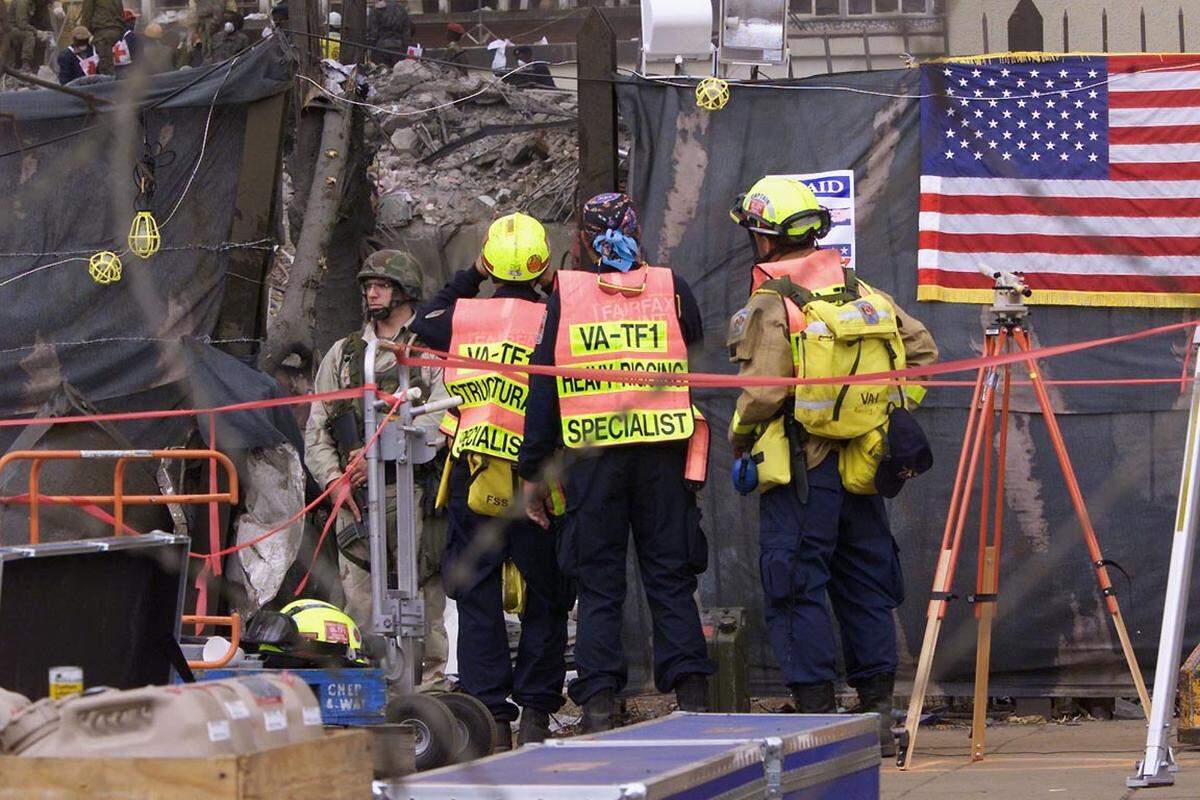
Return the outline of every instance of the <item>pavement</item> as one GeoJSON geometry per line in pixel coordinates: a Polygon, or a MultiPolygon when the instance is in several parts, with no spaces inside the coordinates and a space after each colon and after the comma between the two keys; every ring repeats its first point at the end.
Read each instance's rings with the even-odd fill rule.
{"type": "Polygon", "coordinates": [[[883,763],[881,800],[964,800],[975,798],[1082,800],[1193,800],[1200,798],[1200,750],[1174,750],[1180,766],[1174,786],[1134,791],[1125,787],[1125,779],[1132,774],[1145,744],[1145,723],[1140,721],[1088,721],[1076,723],[998,724],[988,727],[986,758],[973,764],[969,759],[969,728],[921,729],[912,766],[903,773],[891,762],[883,763]]]}

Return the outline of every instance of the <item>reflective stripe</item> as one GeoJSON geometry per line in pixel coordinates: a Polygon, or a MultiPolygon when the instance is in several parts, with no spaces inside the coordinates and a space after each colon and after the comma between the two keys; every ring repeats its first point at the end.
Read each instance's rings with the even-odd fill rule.
{"type": "MultiPolygon", "coordinates": [[[[516,461],[523,435],[525,410],[528,398],[528,376],[519,373],[503,374],[487,369],[465,368],[446,368],[444,382],[449,393],[462,399],[451,451],[452,457],[459,458],[463,452],[474,452],[516,461]]],[[[512,364],[528,364],[544,321],[546,307],[539,303],[512,298],[458,299],[453,312],[450,353],[468,358],[512,364]]]]}
{"type": "Polygon", "coordinates": [[[690,405],[684,409],[615,411],[571,416],[564,415],[562,420],[564,445],[574,448],[671,441],[689,438],[694,430],[694,421],[690,405]]]}
{"type": "Polygon", "coordinates": [[[796,399],[796,407],[812,410],[831,409],[835,406],[836,402],[832,400],[828,401],[809,401],[798,399],[796,399]]]}
{"type": "MultiPolygon", "coordinates": [[[[599,274],[582,271],[566,271],[558,274],[561,316],[555,347],[555,363],[559,366],[612,369],[669,375],[688,371],[687,351],[676,308],[673,276],[668,268],[643,267],[624,273],[599,274]]],[[[690,438],[694,430],[688,386],[653,382],[639,383],[559,377],[557,381],[564,444],[569,447],[603,446],[639,442],[667,441],[690,438]]]]}
{"type": "Polygon", "coordinates": [[[914,408],[922,403],[927,393],[927,389],[923,386],[914,384],[905,386],[904,393],[913,408],[914,408]]]}

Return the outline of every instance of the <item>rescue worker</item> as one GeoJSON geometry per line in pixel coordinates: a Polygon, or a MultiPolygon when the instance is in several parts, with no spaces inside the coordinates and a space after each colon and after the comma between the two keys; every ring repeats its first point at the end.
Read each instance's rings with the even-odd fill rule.
{"type": "Polygon", "coordinates": [[[340,47],[342,16],[337,12],[330,12],[328,16],[328,30],[326,38],[321,40],[321,47],[322,57],[336,61],[340,61],[340,47]]]}
{"type": "MultiPolygon", "coordinates": [[[[459,683],[462,688],[488,706],[496,722],[498,750],[512,749],[511,726],[521,708],[517,744],[543,742],[549,735],[549,715],[560,710],[566,669],[567,615],[573,600],[556,564],[555,537],[526,518],[519,503],[512,503],[517,452],[523,434],[527,375],[447,368],[443,379],[449,392],[465,401],[459,408],[449,468],[449,529],[442,573],[448,595],[457,602],[459,683]],[[502,596],[502,573],[508,559],[525,579],[525,597],[515,666],[510,656],[502,596]],[[502,487],[494,499],[487,486],[502,487]]],[[[548,284],[549,250],[543,225],[531,217],[517,212],[492,222],[475,266],[459,271],[431,302],[419,309],[411,330],[432,348],[455,354],[521,365],[529,362],[545,316],[544,298],[537,287],[548,284]],[[496,285],[489,299],[476,299],[485,280],[496,285]]]]}
{"type": "Polygon", "coordinates": [[[398,61],[404,59],[414,36],[414,26],[406,7],[396,0],[379,0],[372,8],[368,21],[367,42],[371,47],[371,61],[391,68],[398,61]]]}
{"type": "MultiPolygon", "coordinates": [[[[628,539],[631,527],[653,625],[654,681],[661,692],[675,691],[681,710],[704,711],[707,706],[707,676],[713,673],[694,598],[698,575],[707,568],[707,550],[694,494],[685,482],[690,440],[697,424],[686,386],[636,386],[615,382],[531,375],[525,434],[518,458],[528,516],[548,528],[546,470],[555,451],[564,444],[570,461],[565,470],[566,513],[560,538],[559,562],[564,574],[576,581],[578,593],[577,677],[568,688],[571,699],[583,708],[585,732],[612,728],[615,695],[626,684],[627,670],[621,639],[628,539]]],[[[702,318],[688,284],[666,268],[648,266],[641,257],[639,225],[629,197],[616,193],[596,196],[583,205],[580,248],[588,263],[584,269],[559,273],[532,364],[687,372],[687,347],[702,340],[702,318]]]]}
{"type": "MultiPolygon", "coordinates": [[[[882,753],[893,756],[892,703],[897,656],[893,610],[903,602],[904,588],[897,546],[889,527],[884,500],[871,489],[869,494],[848,492],[843,479],[853,447],[863,440],[818,435],[814,430],[836,430],[833,420],[880,415],[870,425],[885,425],[890,404],[901,403],[898,387],[880,385],[841,390],[843,406],[797,394],[804,387],[760,386],[742,389],[728,434],[736,457],[751,449],[762,430],[773,421],[791,431],[784,448],[793,481],[760,494],[760,575],[764,587],[767,633],[798,713],[835,713],[836,652],[833,625],[826,604],[826,593],[839,623],[848,683],[857,690],[860,713],[879,713],[882,753]]],[[[859,354],[875,353],[879,361],[860,370],[860,374],[931,363],[938,357],[935,342],[922,323],[843,267],[837,249],[818,249],[816,242],[830,230],[830,216],[803,181],[769,175],[754,184],[730,212],[736,222],[748,229],[754,246],[756,282],[764,281],[730,322],[728,345],[741,377],[801,376],[808,341],[828,344],[829,338],[801,337],[805,325],[816,327],[799,304],[824,297],[831,303],[859,303],[854,321],[886,320],[894,313],[893,341],[869,351],[859,338],[859,354]]],[[[904,406],[913,407],[924,391],[915,386],[906,388],[904,406]]],[[[825,377],[848,372],[813,368],[807,377],[825,377]]],[[[833,394],[840,386],[826,385],[833,394]]]]}
{"type": "Polygon", "coordinates": [[[121,37],[125,30],[123,5],[121,0],[83,0],[79,25],[88,29],[91,33],[91,42],[98,58],[97,74],[114,75],[113,46],[121,37]]]}
{"type": "MultiPolygon", "coordinates": [[[[336,341],[321,361],[312,390],[317,393],[364,385],[366,343],[375,340],[409,344],[418,343],[410,328],[414,317],[413,308],[422,296],[421,266],[413,256],[404,251],[382,250],[368,256],[357,276],[363,295],[366,324],[361,330],[336,341]]],[[[307,422],[305,437],[305,463],[311,475],[324,488],[342,478],[345,467],[362,449],[364,438],[361,400],[314,403],[307,422]]],[[[426,635],[421,689],[448,689],[444,674],[448,645],[444,624],[445,597],[438,572],[442,548],[434,540],[435,526],[424,524],[422,513],[417,513],[415,534],[418,540],[418,570],[425,605],[426,635]]],[[[370,630],[372,606],[367,561],[369,541],[362,537],[366,528],[358,504],[349,495],[335,525],[339,543],[339,573],[345,596],[346,611],[362,628],[370,630]]],[[[410,368],[410,380],[430,402],[446,397],[438,369],[432,368],[410,368]]],[[[379,347],[375,361],[377,385],[385,392],[395,391],[398,385],[395,354],[379,347]]],[[[413,423],[425,431],[428,442],[442,442],[437,415],[421,415],[413,423]]],[[[361,462],[349,476],[351,488],[362,487],[366,481],[365,462],[361,462]]],[[[414,503],[418,509],[425,505],[422,467],[418,467],[414,503]]],[[[395,501],[395,486],[388,485],[385,495],[390,517],[395,501]]],[[[395,530],[394,518],[387,523],[387,530],[395,530]]]]}
{"type": "Polygon", "coordinates": [[[117,78],[124,77],[140,54],[139,50],[140,40],[135,32],[138,16],[135,12],[126,8],[123,13],[124,30],[121,37],[113,46],[113,60],[117,78]]]}
{"type": "Polygon", "coordinates": [[[550,89],[556,88],[555,82],[547,64],[543,62],[534,62],[532,48],[527,45],[519,45],[514,50],[514,54],[517,60],[519,71],[505,77],[503,81],[519,88],[550,89]]]}
{"type": "Polygon", "coordinates": [[[250,45],[249,37],[244,31],[244,18],[240,12],[226,10],[222,16],[222,28],[212,37],[211,52],[208,60],[214,63],[230,59],[247,49],[250,45]]]}
{"type": "Polygon", "coordinates": [[[99,58],[91,43],[91,34],[85,26],[76,26],[72,32],[72,38],[70,46],[62,50],[57,57],[58,80],[60,84],[65,85],[76,79],[95,74],[99,63],[99,58]]]}
{"type": "MultiPolygon", "coordinates": [[[[468,56],[462,45],[462,40],[466,34],[466,30],[461,24],[454,22],[449,22],[446,28],[446,46],[441,57],[441,61],[463,65],[468,64],[468,56]]],[[[465,68],[459,67],[460,72],[466,72],[465,68]]]]}
{"type": "Polygon", "coordinates": [[[9,27],[10,56],[14,65],[19,65],[19,69],[27,73],[34,73],[34,57],[37,40],[37,30],[34,24],[35,0],[12,0],[8,7],[9,27]]]}

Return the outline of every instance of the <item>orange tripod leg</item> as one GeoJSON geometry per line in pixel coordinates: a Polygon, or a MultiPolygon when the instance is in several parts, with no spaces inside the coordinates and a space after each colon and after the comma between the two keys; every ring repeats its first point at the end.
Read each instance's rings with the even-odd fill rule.
{"type": "Polygon", "coordinates": [[[977,639],[975,685],[972,731],[972,761],[983,760],[985,745],[991,644],[993,624],[996,611],[1003,503],[1006,461],[1007,429],[1011,390],[1011,370],[1005,365],[1001,406],[999,444],[997,448],[995,510],[991,541],[987,536],[987,521],[988,513],[986,463],[982,502],[980,507],[981,523],[980,546],[976,595],[974,604],[977,621],[977,639]]]}
{"type": "MultiPolygon", "coordinates": [[[[898,753],[897,765],[906,770],[912,763],[920,718],[931,675],[934,653],[951,588],[970,496],[979,459],[985,425],[980,416],[984,409],[990,410],[994,401],[995,372],[994,368],[983,368],[978,374],[951,501],[928,608],[926,626],[905,724],[907,741],[903,750],[898,753]]],[[[989,335],[985,343],[984,356],[998,353],[1003,341],[989,335]]]]}
{"type": "MultiPolygon", "coordinates": [[[[1034,359],[1028,358],[1027,363],[1032,384],[1057,456],[1073,507],[1080,523],[1095,573],[1111,617],[1146,716],[1150,716],[1150,698],[1131,643],[1099,546],[1073,467],[1047,393],[1034,359]]],[[[1032,349],[1026,331],[1016,327],[1013,332],[1014,338],[1021,350],[1027,353],[1032,349]]]]}

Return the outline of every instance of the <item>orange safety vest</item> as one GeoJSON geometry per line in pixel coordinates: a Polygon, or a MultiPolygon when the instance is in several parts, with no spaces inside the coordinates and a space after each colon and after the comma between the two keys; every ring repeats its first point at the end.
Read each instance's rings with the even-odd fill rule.
{"type": "MultiPolygon", "coordinates": [[[[667,373],[687,373],[688,365],[687,351],[678,317],[672,272],[666,268],[643,266],[624,274],[568,271],[558,273],[561,310],[555,349],[555,362],[557,366],[667,373]]],[[[564,445],[574,448],[683,440],[691,437],[696,428],[687,385],[636,384],[577,377],[557,377],[557,384],[564,445]]]]}
{"type": "MultiPolygon", "coordinates": [[[[513,461],[517,459],[524,431],[526,405],[528,397],[528,378],[526,374],[447,367],[443,380],[449,393],[463,399],[458,409],[458,420],[450,454],[456,459],[466,450],[513,461]]],[[[528,364],[543,326],[546,309],[541,303],[513,298],[491,298],[487,299],[462,299],[456,302],[452,322],[451,354],[507,364],[528,364]]]]}

